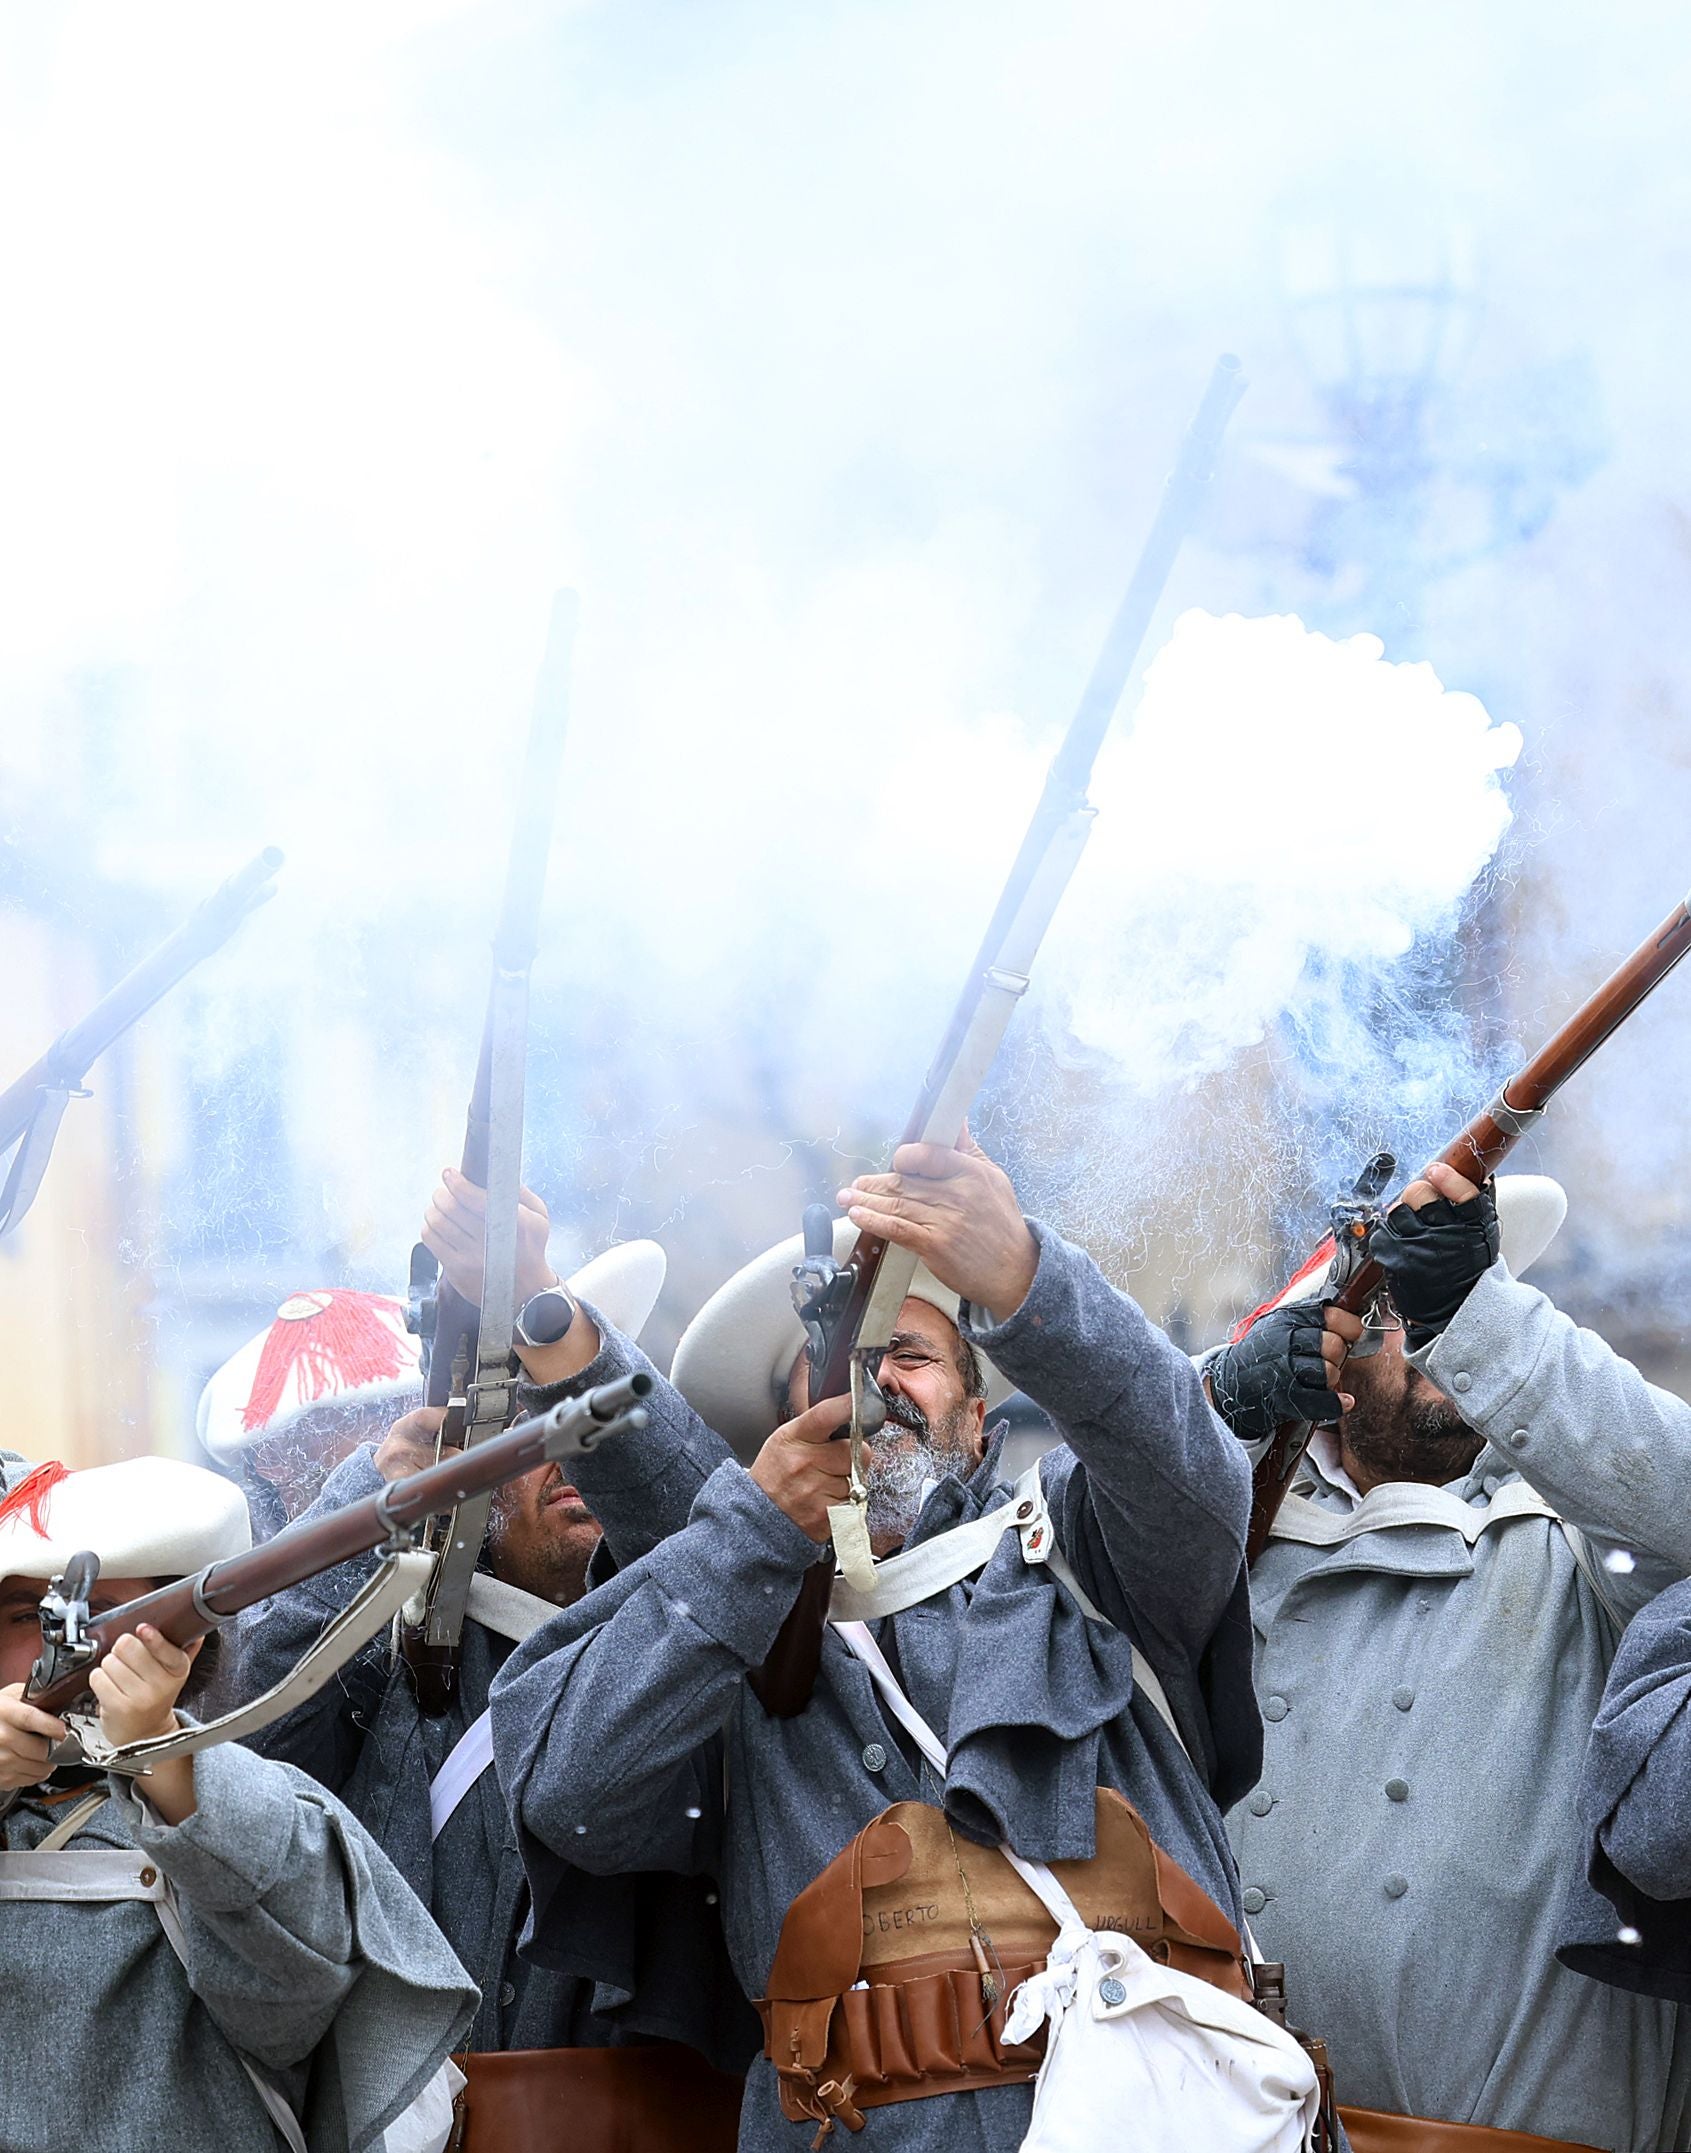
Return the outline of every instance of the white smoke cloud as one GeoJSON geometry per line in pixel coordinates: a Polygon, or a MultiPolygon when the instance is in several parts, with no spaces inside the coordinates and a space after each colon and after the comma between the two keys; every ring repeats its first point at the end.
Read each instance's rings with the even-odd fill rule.
{"type": "Polygon", "coordinates": [[[1477,697],[1444,689],[1430,665],[1388,663],[1376,636],[1333,641],[1290,616],[1250,619],[1188,611],[1147,671],[1143,698],[1126,737],[1103,758],[1094,792],[1101,819],[1071,895],[1076,917],[1056,950],[1061,1013],[1069,1034],[1141,1090],[1196,1082],[1262,1039],[1274,1020],[1335,992],[1334,981],[1396,966],[1420,936],[1450,931],[1463,896],[1493,855],[1511,816],[1498,776],[1518,758],[1522,736],[1513,724],[1494,726],[1477,697]]]}
{"type": "MultiPolygon", "coordinates": [[[[13,327],[0,350],[0,775],[62,844],[185,903],[266,840],[289,850],[283,893],[206,985],[225,1044],[265,1056],[309,1000],[364,1043],[301,1081],[333,1138],[300,1121],[297,1179],[323,1188],[324,1233],[363,1253],[404,1247],[416,1154],[450,1146],[472,1044],[520,727],[554,584],[583,590],[577,705],[541,983],[564,1005],[577,980],[621,998],[622,1029],[574,1050],[636,1081],[654,1133],[714,1094],[790,1139],[895,1126],[941,1024],[1190,410],[1219,348],[1239,349],[1254,383],[1217,485],[1218,524],[1183,554],[1151,650],[1183,607],[1367,621],[1394,659],[1420,649],[1526,734],[1508,871],[1544,868],[1530,972],[1483,957],[1494,1035],[1561,1015],[1566,941],[1593,980],[1677,894],[1684,805],[1682,591],[1691,431],[1680,373],[1691,24],[1429,0],[1414,19],[1316,0],[1299,22],[1241,1],[1158,11],[1071,0],[1028,11],[939,0],[786,9],[374,0],[263,10],[196,0],[70,0],[12,12],[0,33],[0,261],[13,327]],[[1543,356],[1579,352],[1612,425],[1614,462],[1594,486],[1555,492],[1551,520],[1441,583],[1425,564],[1491,537],[1489,498],[1421,490],[1412,432],[1374,560],[1311,565],[1308,515],[1357,491],[1275,283],[1287,228],[1347,215],[1388,245],[1402,198],[1454,203],[1486,242],[1477,339],[1430,397],[1491,449],[1543,356]],[[335,1093],[384,1085],[368,1131],[335,1093]]],[[[1229,1164],[1260,1203],[1307,1200],[1319,1127],[1344,1150],[1472,1111],[1497,1051],[1434,973],[1462,892],[1500,838],[1509,728],[1365,647],[1250,618],[1176,636],[1099,767],[1100,824],[1010,1054],[1019,1072],[1049,1043],[1120,1080],[1051,1134],[1052,1069],[996,1111],[1094,1224],[1146,1216],[1159,1150],[1195,1217],[1224,1171],[1180,1119],[1266,1097],[1229,1164]]],[[[1652,1232],[1684,1228],[1680,981],[1580,1084],[1606,1134],[1580,1151],[1591,1190],[1658,1184],[1652,1232]],[[1652,1131],[1651,1169],[1606,1128],[1652,1131]]],[[[1536,420],[1552,448],[1581,415],[1553,392],[1536,420]]]]}

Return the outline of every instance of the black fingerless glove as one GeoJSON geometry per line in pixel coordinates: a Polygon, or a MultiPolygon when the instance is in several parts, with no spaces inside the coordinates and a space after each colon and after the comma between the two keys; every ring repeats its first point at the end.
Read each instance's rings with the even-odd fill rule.
{"type": "Polygon", "coordinates": [[[1247,1441],[1267,1435],[1284,1422],[1333,1423],[1339,1416],[1338,1400],[1329,1382],[1321,1347],[1324,1330],[1322,1304],[1306,1301],[1288,1304],[1261,1317],[1241,1339],[1220,1351],[1205,1367],[1215,1408],[1235,1435],[1247,1441]]]}
{"type": "Polygon", "coordinates": [[[1418,1211],[1400,1203],[1370,1232],[1369,1253],[1386,1274],[1394,1303],[1405,1324],[1407,1350],[1415,1351],[1429,1344],[1442,1332],[1480,1278],[1499,1257],[1500,1233],[1494,1189],[1488,1180],[1476,1198],[1459,1205],[1439,1196],[1418,1211]]]}

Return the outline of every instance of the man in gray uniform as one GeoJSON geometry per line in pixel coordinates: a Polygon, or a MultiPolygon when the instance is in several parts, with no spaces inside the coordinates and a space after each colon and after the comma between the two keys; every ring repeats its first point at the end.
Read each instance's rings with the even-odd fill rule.
{"type": "MultiPolygon", "coordinates": [[[[0,1973],[6,2040],[0,2139],[10,2153],[279,2153],[356,2153],[374,2147],[434,2076],[469,2023],[476,1998],[466,1974],[415,1897],[346,1808],[303,1774],[230,1743],[157,1759],[140,1779],[82,1769],[48,1778],[49,1744],[64,1740],[65,1725],[22,1697],[41,1639],[38,1610],[49,1581],[85,1548],[103,1562],[89,1605],[99,1614],[245,1549],[250,1538],[240,1493],[216,1473],[152,1456],[68,1474],[0,1450],[0,1973]]],[[[90,1678],[104,1735],[115,1746],[178,1734],[177,1702],[204,1647],[184,1652],[146,1628],[119,1641],[90,1678]]]]}
{"type": "MultiPolygon", "coordinates": [[[[520,1645],[494,1685],[493,1712],[541,1931],[586,1877],[613,1877],[653,1863],[720,1877],[731,1958],[749,1995],[765,1997],[788,1909],[868,1823],[899,1801],[940,1806],[958,1865],[1004,1840],[1033,1860],[1085,1860],[1094,1854],[1101,1787],[1124,1792],[1157,1842],[1236,1925],[1240,1896],[1219,1810],[1254,1781],[1261,1735],[1251,1691],[1242,1551],[1249,1477],[1190,1364],[1076,1247],[1023,1219],[1007,1177],[970,1145],[951,1153],[914,1145],[848,1192],[852,1225],[917,1251],[935,1282],[906,1300],[880,1378],[895,1411],[878,1444],[870,1523],[878,1553],[902,1539],[908,1565],[999,1505],[1015,1520],[966,1570],[875,1624],[881,1650],[950,1754],[942,1786],[880,1702],[869,1670],[830,1628],[813,1697],[798,1717],[770,1718],[748,1690],[828,1532],[827,1507],[846,1498],[845,1400],[806,1408],[801,1331],[788,1308],[781,1370],[793,1372],[792,1414],[749,1468],[718,1463],[681,1530],[520,1645]],[[1048,1411],[1064,1438],[1007,1505],[969,1363],[980,1354],[1048,1411]],[[1107,1620],[1089,1618],[1046,1561],[1048,1522],[1080,1588],[1107,1620]],[[926,1452],[925,1488],[904,1469],[913,1447],[926,1452]],[[1164,1690],[1179,1737],[1152,1699],[1164,1690]]],[[[902,2100],[868,2115],[865,2145],[1011,2151],[1028,2130],[1031,2089],[1020,2081],[902,2100]]],[[[815,2128],[784,2113],[775,2068],[760,2058],[749,2076],[740,2147],[798,2148],[815,2128]]],[[[720,1361],[743,1360],[748,1412],[777,1417],[759,1321],[732,1281],[720,1361]]],[[[852,2123],[847,2089],[827,2085],[808,2114],[852,2123]]]]}
{"type": "MultiPolygon", "coordinates": [[[[731,2142],[738,2078],[757,2040],[754,2020],[728,1974],[715,1904],[704,1880],[652,1873],[586,1884],[529,1955],[516,1950],[529,1902],[499,1779],[505,1762],[485,1720],[489,1688],[515,1633],[580,1596],[601,1532],[579,1489],[550,1465],[502,1490],[491,1515],[484,1566],[500,1588],[464,1625],[453,1697],[443,1715],[425,1715],[409,1671],[381,1638],[320,1692],[256,1738],[255,1746],[300,1766],[343,1796],[425,1903],[482,1986],[482,2002],[467,2045],[477,2057],[538,2057],[568,2050],[574,2143],[590,2153],[601,2110],[608,2129],[636,2127],[653,2147],[682,2142],[650,2107],[672,2087],[692,2147],[731,2142]]],[[[663,1255],[650,1244],[632,1244],[599,1257],[565,1287],[545,1261],[545,1210],[525,1191],[519,1329],[525,1412],[649,1364],[632,1341],[662,1286],[663,1255]]],[[[254,1696],[280,1679],[369,1576],[375,1557],[364,1557],[276,1597],[240,1618],[240,1693],[254,1696]]],[[[332,1471],[307,1519],[350,1505],[433,1460],[441,1410],[423,1407],[399,1420],[378,1446],[361,1446],[332,1471]]],[[[669,1392],[627,1454],[580,1460],[571,1470],[585,1484],[593,1467],[612,1489],[626,1485],[661,1512],[683,1439],[672,1424],[681,1402],[669,1392]]],[[[425,1234],[455,1287],[472,1300],[480,1295],[480,1191],[451,1173],[432,1202],[425,1234]]],[[[485,2143],[475,2124],[479,2080],[472,2068],[470,2150],[485,2143]]],[[[697,1481],[685,1478],[673,1500],[684,1508],[697,1481]]]]}
{"type": "Polygon", "coordinates": [[[1341,2104],[1641,2153],[1685,2145],[1691,2125],[1691,2056],[1673,2005],[1594,1985],[1557,1964],[1566,1886],[1584,1867],[1576,1798],[1580,1765],[1624,1621],[1691,1562],[1691,1409],[1661,1393],[1514,1275],[1549,1237],[1527,1219],[1555,1184],[1501,1181],[1502,1249],[1492,1193],[1435,1164],[1373,1234],[1402,1322],[1372,1359],[1345,1358],[1362,1330],[1356,1318],[1306,1302],[1274,1310],[1208,1366],[1215,1401],[1239,1434],[1254,1441],[1283,1419],[1326,1419],[1251,1579],[1258,1685],[1268,1726],[1263,1778],[1230,1819],[1250,1916],[1264,1950],[1286,1961],[1295,2014],[1328,2038],[1341,2104]]]}

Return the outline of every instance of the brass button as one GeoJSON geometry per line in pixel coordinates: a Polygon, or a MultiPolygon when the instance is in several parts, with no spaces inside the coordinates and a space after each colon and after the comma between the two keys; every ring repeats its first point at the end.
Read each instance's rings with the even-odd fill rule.
{"type": "Polygon", "coordinates": [[[140,1873],[140,1881],[143,1887],[151,1888],[157,1880],[157,1870],[150,1865],[142,1869],[140,1873]]]}

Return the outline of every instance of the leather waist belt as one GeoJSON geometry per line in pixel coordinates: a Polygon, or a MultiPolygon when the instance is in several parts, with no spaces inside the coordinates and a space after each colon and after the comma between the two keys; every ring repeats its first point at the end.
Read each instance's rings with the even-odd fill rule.
{"type": "Polygon", "coordinates": [[[1600,2149],[1569,2141],[1555,2140],[1532,2134],[1442,2121],[1411,2118],[1377,2111],[1340,2106],[1339,2113],[1355,2153],[1600,2153],[1600,2149]]]}
{"type": "Polygon", "coordinates": [[[693,2050],[679,2044],[656,2043],[612,2048],[524,2050],[466,2054],[456,2058],[468,2081],[459,2095],[447,2153],[735,2153],[744,2082],[715,2069],[693,2050]]]}
{"type": "MultiPolygon", "coordinates": [[[[1039,2070],[1045,2038],[1014,2045],[1004,2039],[1005,2010],[1014,1987],[1043,1967],[1057,1924],[1001,1852],[955,1837],[942,1810],[921,1802],[899,1803],[871,1822],[796,1899],[786,1914],[766,1997],[757,2002],[786,2117],[860,2129],[864,2108],[1031,2079],[1039,2070]]],[[[1251,1992],[1238,1933],[1206,1893],[1153,1843],[1139,1814],[1118,1793],[1098,1791],[1096,1853],[1090,1860],[1050,1865],[1090,1926],[1130,1934],[1149,1955],[1248,2000],[1251,1992]]]]}

